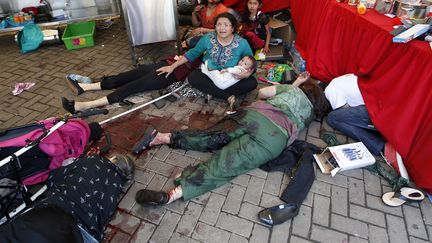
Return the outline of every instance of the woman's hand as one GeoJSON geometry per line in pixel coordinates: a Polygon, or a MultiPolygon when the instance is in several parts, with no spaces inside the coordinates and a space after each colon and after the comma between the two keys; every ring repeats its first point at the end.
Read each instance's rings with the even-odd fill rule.
{"type": "Polygon", "coordinates": [[[203,4],[200,4],[196,6],[195,7],[193,11],[193,14],[199,14],[199,13],[201,10],[202,9],[205,7],[203,4]]]}
{"type": "Polygon", "coordinates": [[[165,66],[158,69],[156,71],[158,75],[161,75],[166,73],[165,79],[166,78],[173,72],[175,68],[171,65],[168,66],[165,66]]]}
{"type": "Polygon", "coordinates": [[[304,83],[305,82],[310,78],[310,73],[306,71],[301,73],[300,73],[296,80],[293,83],[293,85],[297,86],[297,87],[304,83]]]}
{"type": "Polygon", "coordinates": [[[198,36],[202,34],[203,34],[203,28],[199,27],[191,31],[190,36],[198,36]]]}

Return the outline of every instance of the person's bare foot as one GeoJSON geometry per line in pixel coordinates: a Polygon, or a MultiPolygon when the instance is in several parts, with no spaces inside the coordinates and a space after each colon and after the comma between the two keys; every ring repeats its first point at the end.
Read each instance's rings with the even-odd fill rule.
{"type": "MultiPolygon", "coordinates": [[[[171,133],[162,133],[158,132],[156,136],[154,138],[149,144],[150,147],[158,145],[167,144],[169,144],[170,143],[171,133]]],[[[156,130],[153,132],[157,132],[156,130]]]]}

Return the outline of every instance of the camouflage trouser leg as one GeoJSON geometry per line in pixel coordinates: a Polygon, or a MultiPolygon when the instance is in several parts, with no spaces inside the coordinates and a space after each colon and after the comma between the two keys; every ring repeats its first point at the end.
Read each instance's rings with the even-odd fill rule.
{"type": "Polygon", "coordinates": [[[227,116],[222,119],[218,123],[206,130],[185,130],[172,132],[170,147],[175,148],[180,148],[186,150],[192,150],[204,152],[208,152],[212,151],[217,150],[228,144],[230,141],[247,133],[247,128],[242,126],[242,121],[245,116],[248,113],[244,110],[242,110],[235,114],[236,115],[227,116]]]}
{"type": "MultiPolygon", "coordinates": [[[[176,184],[181,185],[183,190],[183,198],[186,200],[193,198],[221,186],[237,176],[256,168],[279,155],[285,147],[288,138],[285,134],[281,132],[280,128],[261,114],[254,111],[248,110],[243,118],[239,122],[239,127],[235,130],[225,134],[229,138],[229,142],[219,150],[207,161],[192,167],[188,167],[183,171],[181,176],[176,180],[176,184]]],[[[189,135],[178,139],[183,142],[177,144],[182,148],[209,148],[206,144],[212,135],[203,135],[197,134],[195,136],[189,135]]]]}

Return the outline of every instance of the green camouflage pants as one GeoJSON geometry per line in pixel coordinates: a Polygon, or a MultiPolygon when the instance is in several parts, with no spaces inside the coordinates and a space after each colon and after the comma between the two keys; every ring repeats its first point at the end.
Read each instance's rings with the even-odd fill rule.
{"type": "Polygon", "coordinates": [[[213,156],[208,160],[195,166],[190,166],[185,169],[180,177],[176,179],[175,183],[182,186],[184,200],[188,200],[203,194],[225,184],[237,176],[256,168],[274,158],[280,154],[286,146],[288,138],[277,125],[258,112],[251,110],[242,110],[233,115],[223,119],[211,129],[204,131],[195,132],[191,131],[181,131],[173,133],[171,139],[171,146],[177,148],[188,150],[195,150],[204,152],[217,150],[213,156]]]}

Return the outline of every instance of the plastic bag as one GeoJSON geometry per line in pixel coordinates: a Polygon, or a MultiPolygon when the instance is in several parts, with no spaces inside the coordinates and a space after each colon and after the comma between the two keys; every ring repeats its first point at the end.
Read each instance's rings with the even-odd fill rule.
{"type": "Polygon", "coordinates": [[[34,24],[30,24],[25,26],[24,27],[18,34],[17,39],[22,53],[27,53],[31,51],[36,50],[42,42],[44,37],[44,36],[39,26],[34,24]]]}

